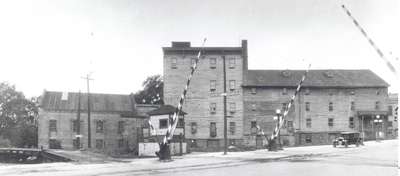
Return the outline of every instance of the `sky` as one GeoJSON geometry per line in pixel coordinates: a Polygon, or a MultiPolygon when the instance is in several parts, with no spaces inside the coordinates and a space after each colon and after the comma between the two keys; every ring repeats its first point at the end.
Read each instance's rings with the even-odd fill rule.
{"type": "Polygon", "coordinates": [[[203,38],[207,38],[206,46],[240,46],[241,39],[247,39],[249,47],[249,69],[304,69],[311,63],[311,69],[370,69],[390,84],[389,92],[398,92],[400,82],[394,75],[341,8],[341,4],[345,4],[373,40],[400,72],[400,46],[400,2],[396,0],[233,0],[207,0],[201,1],[187,0],[18,0],[0,2],[0,82],[7,82],[15,85],[17,89],[29,97],[41,95],[44,90],[55,91],[86,91],[86,81],[81,78],[90,73],[94,80],[90,82],[91,92],[103,93],[127,94],[136,92],[142,88],[142,82],[149,76],[163,73],[162,46],[170,46],[170,41],[191,41],[193,46],[200,46],[203,38]]]}

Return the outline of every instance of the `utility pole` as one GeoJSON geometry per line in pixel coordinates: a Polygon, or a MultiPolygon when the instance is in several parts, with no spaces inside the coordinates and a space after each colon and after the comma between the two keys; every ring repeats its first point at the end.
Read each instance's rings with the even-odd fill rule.
{"type": "Polygon", "coordinates": [[[227,106],[227,98],[226,81],[226,60],[225,56],[222,56],[223,60],[223,82],[224,88],[223,98],[224,108],[224,155],[228,154],[227,153],[227,106]]]}
{"type": "Polygon", "coordinates": [[[89,77],[91,76],[88,73],[85,78],[84,76],[83,79],[85,79],[87,83],[87,95],[88,101],[86,102],[88,102],[87,106],[88,114],[88,148],[91,148],[91,123],[90,119],[91,119],[90,115],[91,111],[90,95],[89,82],[90,80],[94,80],[93,79],[89,77]]]}
{"type": "Polygon", "coordinates": [[[77,119],[77,123],[74,123],[78,125],[76,127],[77,131],[77,135],[76,137],[77,139],[76,138],[77,142],[77,148],[80,149],[80,136],[81,138],[80,133],[80,121],[81,105],[81,93],[79,90],[78,97],[78,106],[77,119]]]}

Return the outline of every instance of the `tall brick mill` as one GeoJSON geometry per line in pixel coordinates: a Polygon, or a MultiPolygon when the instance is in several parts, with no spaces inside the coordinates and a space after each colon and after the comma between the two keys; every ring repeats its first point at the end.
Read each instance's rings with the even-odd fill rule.
{"type": "MultiPolygon", "coordinates": [[[[276,109],[282,109],[286,106],[305,70],[248,70],[247,41],[243,40],[240,47],[192,47],[190,42],[172,42],[172,47],[163,47],[164,100],[166,104],[176,105],[184,86],[191,67],[199,51],[203,49],[202,56],[191,82],[183,108],[186,113],[185,120],[185,136],[192,151],[218,151],[223,149],[224,143],[224,107],[222,94],[224,91],[223,60],[225,60],[227,100],[226,106],[228,119],[227,130],[229,145],[233,145],[245,147],[262,147],[264,142],[257,125],[270,137],[277,122],[273,119],[276,114],[276,109]]],[[[300,93],[290,111],[280,138],[282,144],[286,146],[330,144],[333,138],[341,132],[348,131],[364,132],[365,140],[373,140],[377,138],[390,138],[392,133],[388,133],[388,124],[392,123],[388,118],[388,84],[382,79],[370,70],[310,70],[300,93]],[[377,118],[382,118],[383,122],[379,124],[372,122],[377,118]]]]}

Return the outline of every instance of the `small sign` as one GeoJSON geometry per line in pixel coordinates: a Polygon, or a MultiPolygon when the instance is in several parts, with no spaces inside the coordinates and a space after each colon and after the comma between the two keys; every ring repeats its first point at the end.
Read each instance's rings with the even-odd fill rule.
{"type": "Polygon", "coordinates": [[[82,135],[75,135],[76,138],[82,138],[84,136],[82,135]]]}

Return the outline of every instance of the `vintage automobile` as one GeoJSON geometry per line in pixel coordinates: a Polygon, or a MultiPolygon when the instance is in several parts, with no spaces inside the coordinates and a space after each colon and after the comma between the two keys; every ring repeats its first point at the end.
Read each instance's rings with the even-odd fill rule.
{"type": "Polygon", "coordinates": [[[362,146],[363,142],[363,141],[361,137],[359,132],[341,132],[340,135],[333,140],[333,147],[339,146],[339,145],[343,146],[348,147],[348,145],[352,145],[353,144],[357,146],[357,147],[361,144],[362,146]]]}

